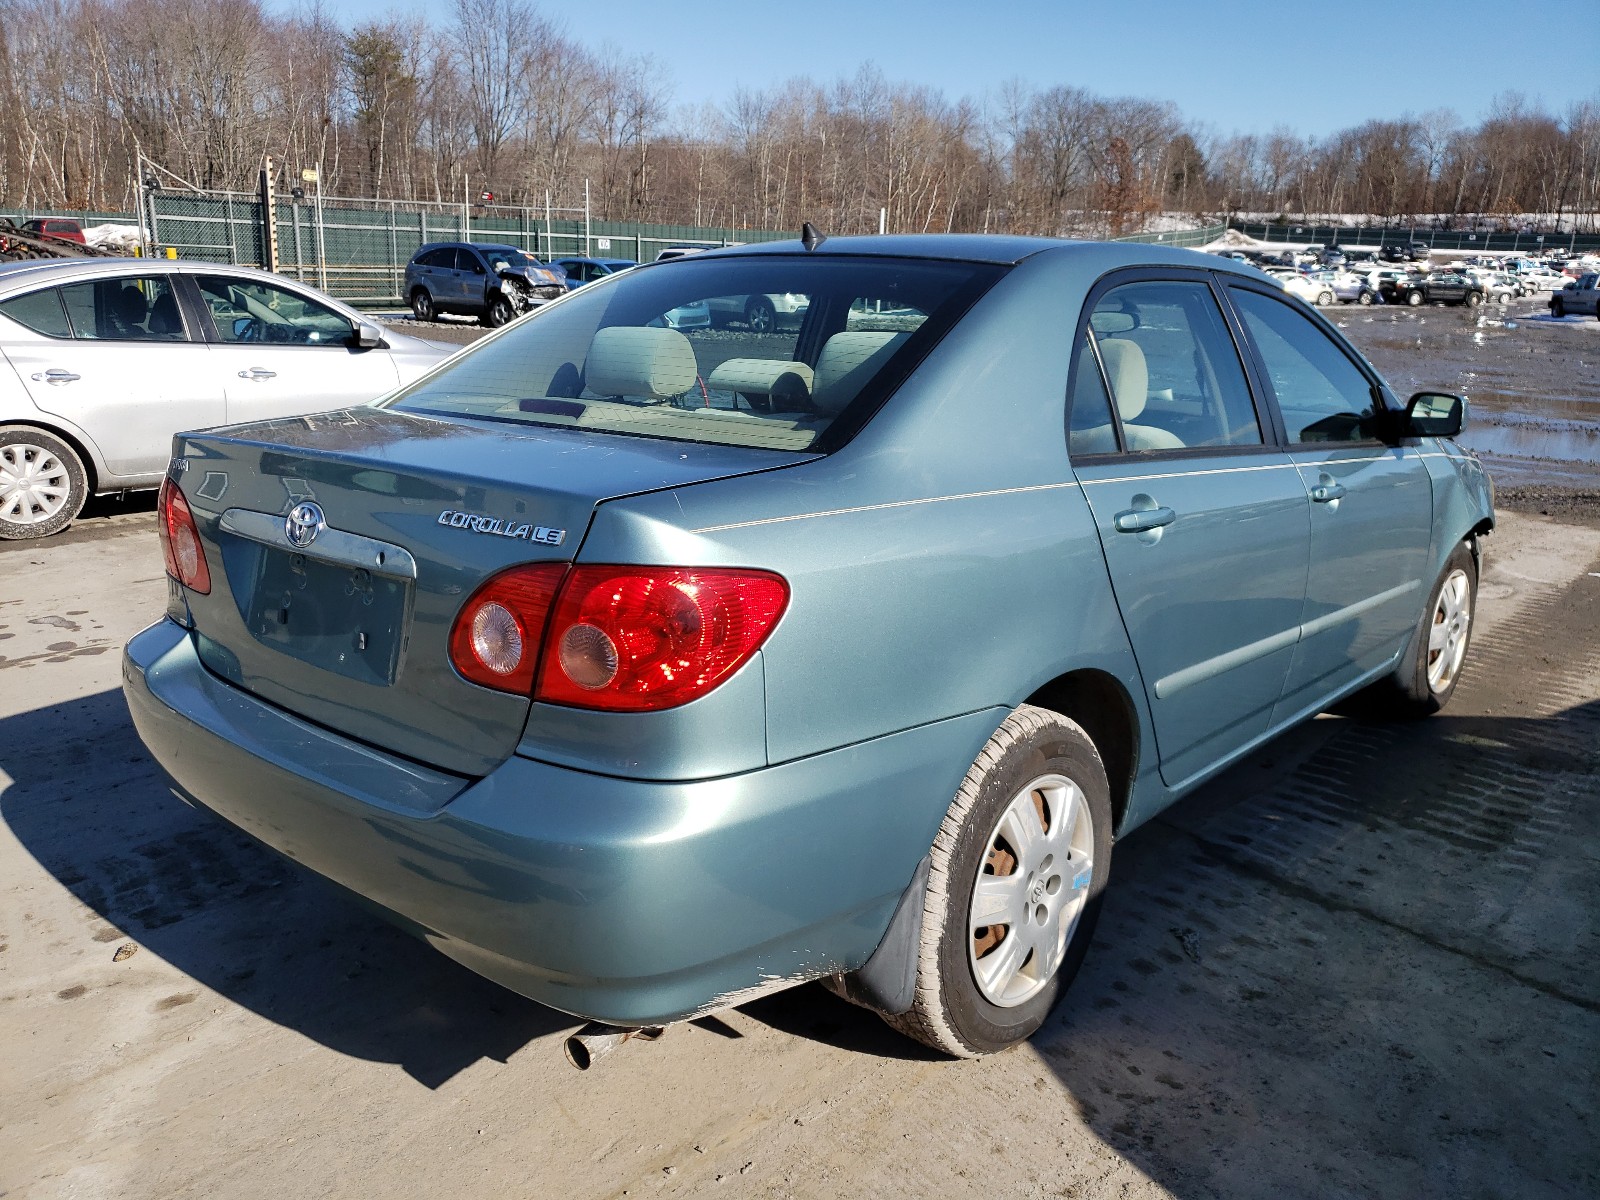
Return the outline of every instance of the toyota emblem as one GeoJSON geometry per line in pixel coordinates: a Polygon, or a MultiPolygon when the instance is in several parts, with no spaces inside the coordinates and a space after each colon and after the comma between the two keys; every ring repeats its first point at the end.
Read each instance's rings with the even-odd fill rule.
{"type": "Polygon", "coordinates": [[[310,546],[325,526],[325,519],[323,511],[318,504],[312,501],[306,501],[295,506],[285,519],[285,531],[287,539],[292,546],[302,548],[310,546]]]}

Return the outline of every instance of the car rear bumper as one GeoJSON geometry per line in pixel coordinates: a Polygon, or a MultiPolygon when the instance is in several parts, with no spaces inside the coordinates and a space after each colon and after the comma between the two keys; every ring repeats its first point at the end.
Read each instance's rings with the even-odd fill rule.
{"type": "Polygon", "coordinates": [[[201,665],[189,632],[165,619],[131,639],[124,656],[124,690],[139,733],[182,797],[211,810],[276,850],[354,892],[464,965],[542,1003],[577,1016],[627,1025],[656,1024],[710,1011],[789,984],[860,966],[874,951],[967,766],[1005,714],[990,709],[748,774],[691,783],[645,782],[607,777],[515,757],[476,781],[432,770],[314,726],[215,677],[201,665]]]}

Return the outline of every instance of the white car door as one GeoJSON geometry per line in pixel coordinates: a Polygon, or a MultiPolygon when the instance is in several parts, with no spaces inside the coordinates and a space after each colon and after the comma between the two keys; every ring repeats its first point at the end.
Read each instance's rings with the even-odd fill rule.
{"type": "Polygon", "coordinates": [[[244,276],[219,273],[194,276],[216,330],[208,349],[212,373],[226,394],[226,421],[231,424],[330,410],[365,402],[393,389],[400,380],[388,350],[357,347],[351,320],[328,305],[292,287],[244,276]]]}
{"type": "Polygon", "coordinates": [[[187,325],[170,276],[123,274],[29,292],[7,300],[0,310],[9,320],[0,331],[5,353],[37,408],[81,429],[98,448],[111,478],[99,480],[100,486],[161,475],[168,461],[172,436],[179,431],[216,425],[226,419],[224,393],[206,371],[207,348],[187,325]]]}

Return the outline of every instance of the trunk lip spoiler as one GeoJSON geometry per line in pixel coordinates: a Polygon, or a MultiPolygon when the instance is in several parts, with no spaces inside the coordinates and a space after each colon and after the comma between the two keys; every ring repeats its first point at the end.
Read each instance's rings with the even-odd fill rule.
{"type": "Polygon", "coordinates": [[[283,551],[339,566],[364,569],[374,574],[414,581],[417,577],[417,564],[413,555],[402,546],[327,526],[320,529],[311,543],[303,546],[292,543],[287,535],[286,516],[239,508],[229,508],[222,513],[219,524],[222,530],[283,551]]]}

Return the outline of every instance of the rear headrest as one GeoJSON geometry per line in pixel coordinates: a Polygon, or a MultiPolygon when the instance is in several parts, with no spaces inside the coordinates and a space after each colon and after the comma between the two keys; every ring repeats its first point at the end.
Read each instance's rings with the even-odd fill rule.
{"type": "Polygon", "coordinates": [[[697,365],[692,345],[680,331],[667,328],[617,326],[600,330],[592,340],[585,366],[585,381],[588,391],[599,395],[639,397],[660,400],[680,395],[693,387],[697,376],[697,365]]]}
{"type": "Polygon", "coordinates": [[[855,397],[865,383],[911,335],[907,332],[871,331],[849,331],[835,334],[824,344],[816,366],[811,399],[816,408],[827,414],[837,414],[855,397]]]}
{"type": "Polygon", "coordinates": [[[1099,339],[1098,344],[1120,417],[1124,422],[1134,420],[1141,415],[1147,405],[1149,377],[1145,355],[1138,344],[1126,339],[1108,337],[1099,339]]]}
{"type": "Polygon", "coordinates": [[[746,394],[766,395],[772,397],[775,406],[781,409],[793,408],[804,404],[809,396],[814,377],[813,369],[805,363],[779,359],[738,358],[726,360],[717,366],[706,381],[709,388],[746,394]]]}

